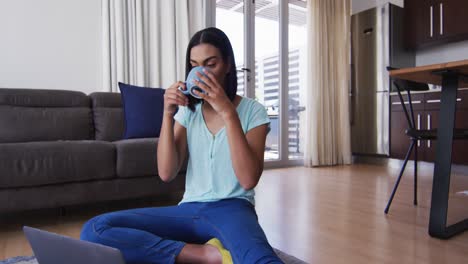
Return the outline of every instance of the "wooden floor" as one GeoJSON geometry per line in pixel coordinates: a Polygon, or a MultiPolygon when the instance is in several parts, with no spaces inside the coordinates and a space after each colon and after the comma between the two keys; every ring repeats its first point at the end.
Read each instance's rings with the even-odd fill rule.
{"type": "MultiPolygon", "coordinates": [[[[298,257],[310,263],[388,263],[468,263],[468,231],[449,240],[442,240],[431,238],[427,231],[432,180],[432,169],[430,165],[420,167],[419,205],[415,207],[412,203],[412,174],[408,173],[402,181],[389,214],[385,215],[383,211],[400,165],[391,163],[386,165],[373,165],[363,164],[336,167],[310,168],[299,167],[283,169],[266,170],[257,189],[257,210],[260,222],[273,246],[298,257]]],[[[64,216],[60,216],[55,209],[0,216],[0,259],[21,255],[32,255],[31,250],[21,231],[21,225],[26,224],[78,238],[81,226],[90,216],[107,211],[146,205],[148,201],[132,201],[123,203],[69,208],[64,216]]],[[[468,197],[456,193],[468,189],[468,176],[461,174],[453,178],[453,191],[450,197],[454,204],[449,210],[452,217],[468,217],[468,197]]],[[[166,205],[175,201],[163,201],[155,204],[166,205]]]]}

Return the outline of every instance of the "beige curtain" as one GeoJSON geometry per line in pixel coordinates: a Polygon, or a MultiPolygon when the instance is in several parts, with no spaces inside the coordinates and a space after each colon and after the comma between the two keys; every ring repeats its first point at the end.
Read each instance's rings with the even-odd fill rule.
{"type": "Polygon", "coordinates": [[[309,80],[309,89],[307,89],[307,101],[308,109],[306,114],[307,126],[304,154],[304,166],[316,166],[346,164],[351,164],[349,109],[348,93],[350,74],[350,0],[308,0],[308,40],[310,47],[308,62],[309,80]]]}
{"type": "Polygon", "coordinates": [[[183,80],[185,76],[185,58],[186,48],[191,37],[195,32],[205,27],[206,0],[193,1],[187,0],[102,0],[103,36],[103,89],[107,91],[118,91],[117,82],[123,82],[135,85],[166,88],[177,80],[183,80]]]}

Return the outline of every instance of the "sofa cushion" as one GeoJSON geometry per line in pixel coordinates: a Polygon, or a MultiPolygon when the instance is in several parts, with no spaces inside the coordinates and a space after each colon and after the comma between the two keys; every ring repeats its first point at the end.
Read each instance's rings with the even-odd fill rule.
{"type": "Polygon", "coordinates": [[[82,140],[93,139],[94,135],[93,129],[90,100],[84,93],[72,91],[50,90],[18,89],[0,89],[0,143],[6,143],[36,141],[75,140],[82,140]]]}
{"type": "Polygon", "coordinates": [[[29,107],[90,107],[90,100],[87,95],[82,92],[77,91],[61,90],[32,89],[16,89],[0,88],[0,105],[20,106],[29,107]]]}
{"type": "Polygon", "coordinates": [[[164,96],[165,90],[160,88],[151,88],[135,86],[122,83],[119,82],[119,87],[121,91],[124,111],[124,122],[125,126],[124,139],[135,138],[144,138],[159,137],[163,114],[164,96]]]}
{"type": "MultiPolygon", "coordinates": [[[[154,176],[158,175],[157,158],[157,149],[159,138],[144,138],[142,139],[127,139],[114,142],[117,150],[117,177],[122,178],[149,176],[154,176]]],[[[185,173],[188,163],[186,159],[179,173],[185,173]]]]}
{"type": "Polygon", "coordinates": [[[122,108],[122,103],[121,94],[116,92],[95,92],[88,95],[91,99],[92,107],[95,108],[122,108]]]}
{"type": "MultiPolygon", "coordinates": [[[[45,186],[28,188],[16,188],[0,189],[0,213],[45,208],[55,208],[68,205],[94,203],[101,201],[107,201],[128,199],[141,198],[145,197],[145,200],[156,200],[165,199],[180,200],[185,186],[185,179],[184,175],[178,175],[178,177],[169,183],[165,183],[156,177],[127,178],[123,179],[100,180],[49,185],[45,186]]],[[[0,263],[4,264],[0,259],[0,263]]]]}
{"type": "Polygon", "coordinates": [[[127,139],[114,142],[117,154],[117,165],[116,169],[117,177],[124,178],[134,177],[153,176],[158,175],[157,170],[157,146],[158,138],[143,138],[141,139],[127,139]]]}
{"type": "Polygon", "coordinates": [[[82,181],[104,179],[115,177],[115,148],[112,143],[100,141],[58,141],[54,142],[7,143],[0,144],[0,189],[4,188],[33,186],[82,181]]]}
{"type": "Polygon", "coordinates": [[[95,140],[114,141],[119,140],[123,138],[124,126],[124,120],[121,97],[120,93],[101,92],[97,92],[89,95],[91,99],[94,124],[95,128],[95,140]]]}

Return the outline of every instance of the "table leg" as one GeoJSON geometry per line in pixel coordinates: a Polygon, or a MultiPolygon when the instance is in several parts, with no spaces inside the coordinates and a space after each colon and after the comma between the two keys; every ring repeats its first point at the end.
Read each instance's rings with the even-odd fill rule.
{"type": "Polygon", "coordinates": [[[448,199],[450,188],[450,179],[451,169],[452,151],[453,135],[455,120],[456,100],[459,76],[453,72],[442,72],[443,79],[441,96],[440,117],[437,134],[436,157],[434,169],[431,206],[429,224],[429,234],[434,237],[441,238],[449,238],[458,233],[462,232],[468,228],[468,218],[462,221],[448,227],[446,225],[447,221],[448,203],[448,199]]]}

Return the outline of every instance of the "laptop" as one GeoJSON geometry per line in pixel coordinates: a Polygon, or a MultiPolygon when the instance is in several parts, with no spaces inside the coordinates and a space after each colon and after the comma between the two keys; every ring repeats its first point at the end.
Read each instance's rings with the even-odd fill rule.
{"type": "Polygon", "coordinates": [[[24,226],[23,230],[31,246],[35,256],[39,264],[94,264],[103,264],[107,263],[112,264],[126,264],[121,253],[118,249],[61,235],[34,228],[26,226],[24,226]]]}

